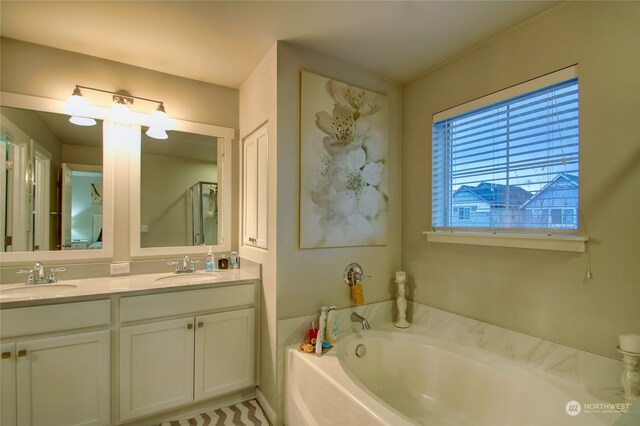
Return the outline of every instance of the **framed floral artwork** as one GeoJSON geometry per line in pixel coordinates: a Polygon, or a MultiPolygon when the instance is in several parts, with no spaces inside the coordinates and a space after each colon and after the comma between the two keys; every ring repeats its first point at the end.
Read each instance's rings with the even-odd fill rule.
{"type": "Polygon", "coordinates": [[[387,169],[389,102],[386,96],[302,70],[301,82],[300,217],[300,248],[311,248],[386,245],[388,236],[388,198],[387,169]]]}

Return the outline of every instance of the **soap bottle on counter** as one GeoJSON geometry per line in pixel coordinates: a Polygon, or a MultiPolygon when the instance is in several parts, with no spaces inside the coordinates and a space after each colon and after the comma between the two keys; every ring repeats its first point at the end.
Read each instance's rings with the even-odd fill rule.
{"type": "Polygon", "coordinates": [[[212,252],[212,248],[210,246],[208,252],[205,262],[205,272],[214,272],[215,268],[215,265],[212,252]]]}
{"type": "Polygon", "coordinates": [[[238,264],[238,256],[237,252],[233,251],[230,254],[230,268],[233,269],[238,269],[239,265],[238,264]]]}
{"type": "Polygon", "coordinates": [[[328,308],[326,325],[325,340],[329,343],[335,343],[337,339],[338,329],[337,323],[335,318],[336,306],[329,306],[328,308]]]}
{"type": "Polygon", "coordinates": [[[327,316],[328,307],[322,305],[321,312],[319,321],[319,325],[315,349],[316,354],[319,355],[322,353],[323,346],[323,342],[325,337],[325,331],[327,316]]]}

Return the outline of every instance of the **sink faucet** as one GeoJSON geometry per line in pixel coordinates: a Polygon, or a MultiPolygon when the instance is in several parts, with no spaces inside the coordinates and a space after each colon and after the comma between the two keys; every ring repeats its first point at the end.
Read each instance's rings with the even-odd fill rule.
{"type": "Polygon", "coordinates": [[[182,261],[168,261],[167,264],[170,265],[175,265],[175,274],[188,273],[195,273],[195,264],[201,262],[198,260],[194,261],[190,260],[186,254],[182,261]]]}
{"type": "Polygon", "coordinates": [[[51,268],[48,275],[45,272],[45,268],[41,261],[37,261],[33,268],[29,270],[21,270],[16,273],[23,274],[28,274],[28,276],[25,284],[28,285],[40,284],[53,283],[57,283],[57,279],[56,272],[60,272],[65,271],[65,267],[59,268],[51,268]]]}
{"type": "Polygon", "coordinates": [[[352,312],[351,317],[350,317],[352,322],[360,322],[362,325],[362,329],[365,330],[370,330],[371,328],[369,323],[367,319],[363,317],[356,312],[352,312]]]}
{"type": "Polygon", "coordinates": [[[36,282],[41,282],[45,280],[45,274],[44,265],[39,261],[37,261],[33,269],[34,277],[36,282]]]}

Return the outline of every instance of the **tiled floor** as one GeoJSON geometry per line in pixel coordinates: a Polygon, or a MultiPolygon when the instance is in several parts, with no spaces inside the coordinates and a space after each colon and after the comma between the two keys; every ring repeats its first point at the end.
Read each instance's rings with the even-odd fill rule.
{"type": "Polygon", "coordinates": [[[198,425],[225,426],[259,426],[269,426],[269,423],[256,399],[221,408],[212,411],[199,414],[191,418],[169,421],[161,424],[161,426],[194,426],[198,425]]]}

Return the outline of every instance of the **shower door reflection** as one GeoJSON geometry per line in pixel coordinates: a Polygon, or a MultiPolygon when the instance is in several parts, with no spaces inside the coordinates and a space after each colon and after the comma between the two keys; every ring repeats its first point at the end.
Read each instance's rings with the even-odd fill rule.
{"type": "Polygon", "coordinates": [[[216,245],[218,241],[217,231],[218,229],[218,185],[214,182],[207,182],[199,181],[187,190],[188,210],[187,214],[188,218],[188,234],[189,244],[194,246],[201,245],[216,245]]]}

